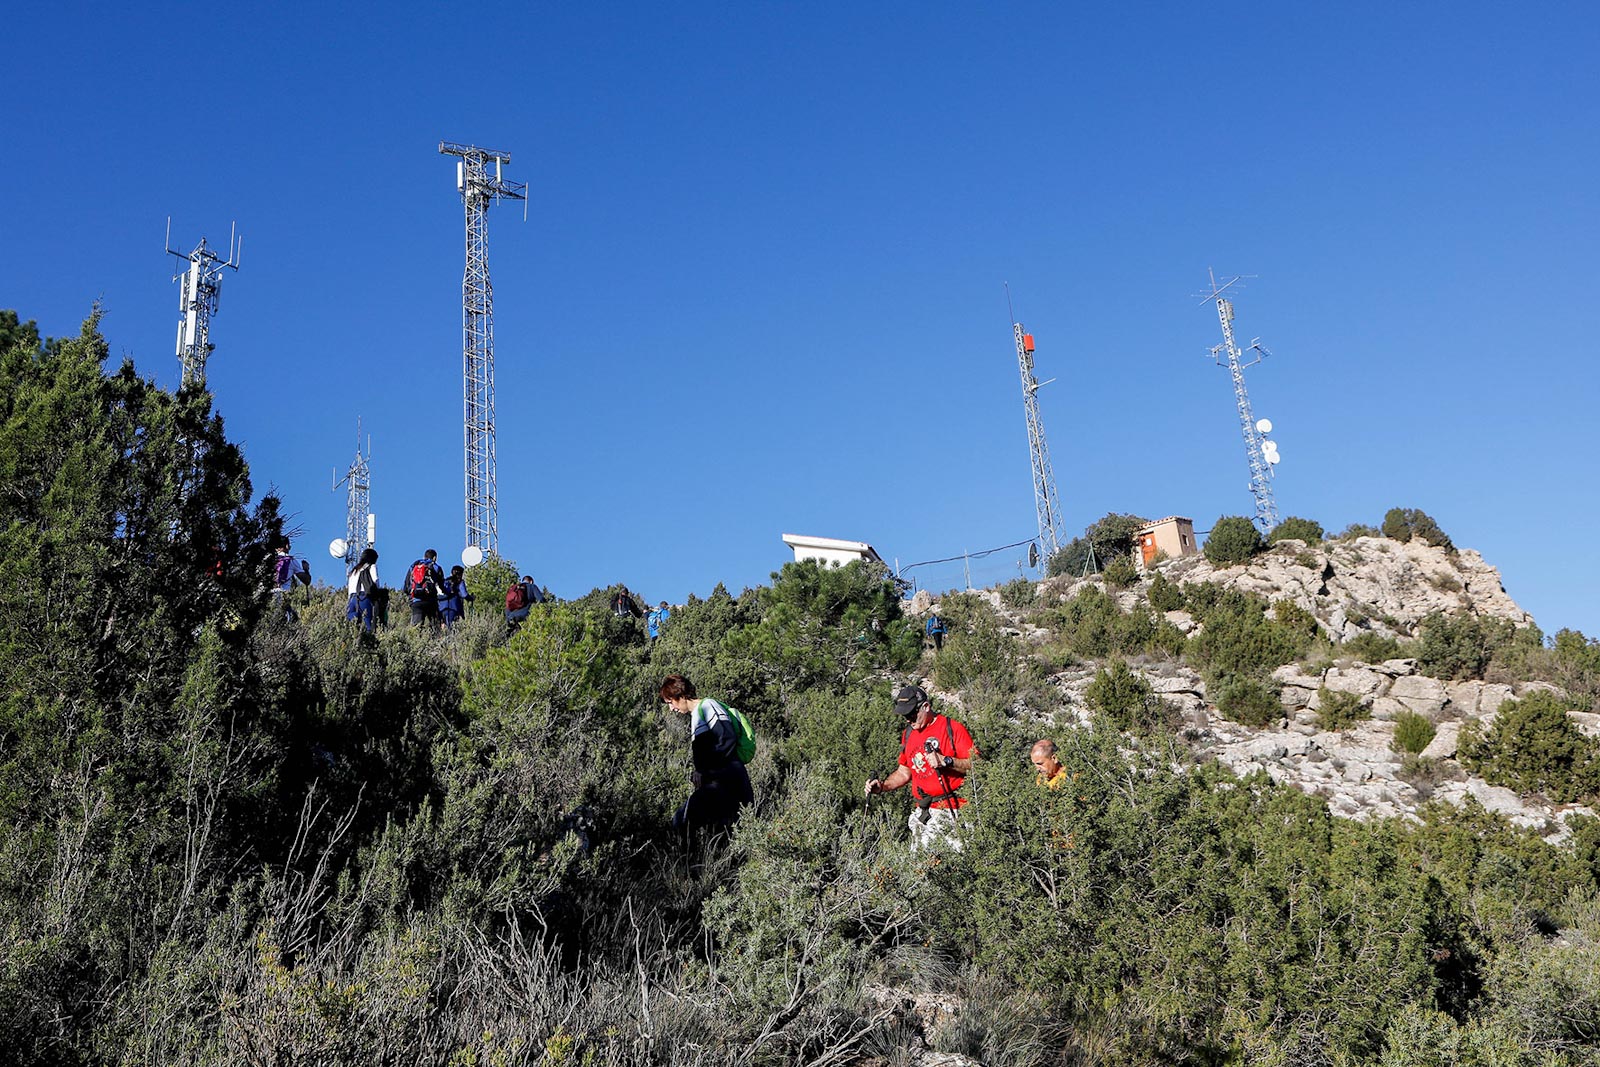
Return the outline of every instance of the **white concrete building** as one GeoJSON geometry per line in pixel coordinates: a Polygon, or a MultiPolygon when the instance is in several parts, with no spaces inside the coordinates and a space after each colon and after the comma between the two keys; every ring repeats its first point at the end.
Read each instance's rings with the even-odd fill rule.
{"type": "Polygon", "coordinates": [[[883,561],[875,550],[869,543],[846,540],[793,534],[782,534],[782,541],[794,551],[795,561],[816,560],[825,564],[843,565],[856,560],[883,561]]]}

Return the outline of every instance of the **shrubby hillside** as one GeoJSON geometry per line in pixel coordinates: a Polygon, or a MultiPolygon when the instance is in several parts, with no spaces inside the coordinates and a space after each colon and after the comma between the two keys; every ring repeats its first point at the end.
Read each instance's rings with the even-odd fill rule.
{"type": "MultiPolygon", "coordinates": [[[[1327,797],[1208,756],[1203,730],[1227,723],[1288,733],[1308,709],[1327,730],[1374,719],[1407,704],[1401,677],[1511,687],[1480,727],[1458,729],[1460,762],[1508,790],[1594,793],[1592,741],[1569,711],[1596,696],[1595,644],[1569,631],[1546,643],[1522,621],[1441,606],[1415,620],[1376,601],[1360,634],[1332,628],[1331,605],[1245,587],[1222,569],[1047,582],[942,598],[952,632],[936,658],[882,568],[785,565],[765,587],[689,601],[650,648],[637,621],[612,617],[608,589],[539,608],[511,639],[493,610],[437,640],[402,626],[365,637],[344,623],[339,592],[296,593],[299,622],[286,623],[265,586],[279,503],[253,499],[246,466],[201,392],[169,395],[108,358],[94,318],[77,338],[45,342],[12,315],[0,320],[0,538],[4,538],[0,639],[0,1061],[24,1064],[915,1064],[1583,1064],[1600,1060],[1600,822],[1576,814],[1555,843],[1472,800],[1422,802],[1411,817],[1336,818],[1327,797]],[[910,852],[903,792],[864,806],[859,785],[891,766],[899,735],[889,696],[904,678],[924,678],[981,743],[961,852],[910,852]],[[758,801],[727,842],[678,847],[665,822],[689,791],[686,725],[654,699],[656,680],[674,670],[749,713],[762,739],[752,770],[758,801]],[[1057,737],[1070,786],[1037,787],[1027,747],[1045,731],[1057,737]],[[1338,686],[1342,672],[1410,662],[1381,695],[1338,686]],[[1283,669],[1323,682],[1302,705],[1283,669]],[[1162,689],[1188,671],[1202,689],[1162,689]]],[[[1271,552],[1297,555],[1327,551],[1282,538],[1271,552]]]]}

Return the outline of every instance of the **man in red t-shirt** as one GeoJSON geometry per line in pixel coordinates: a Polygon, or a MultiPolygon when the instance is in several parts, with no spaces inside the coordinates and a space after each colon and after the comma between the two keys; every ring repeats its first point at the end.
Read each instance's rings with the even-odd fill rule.
{"type": "Polygon", "coordinates": [[[961,847],[952,835],[956,822],[956,813],[968,800],[958,792],[979,753],[965,725],[933,710],[928,695],[919,685],[900,688],[895,698],[895,710],[907,721],[896,769],[885,779],[872,778],[865,783],[865,795],[896,790],[910,783],[917,803],[908,821],[915,847],[924,848],[943,838],[955,849],[961,847]]]}

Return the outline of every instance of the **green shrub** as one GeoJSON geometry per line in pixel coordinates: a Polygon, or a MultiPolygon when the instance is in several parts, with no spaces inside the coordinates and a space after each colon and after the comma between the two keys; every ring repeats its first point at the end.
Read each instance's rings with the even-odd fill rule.
{"type": "Polygon", "coordinates": [[[1539,792],[1558,802],[1573,802],[1593,794],[1600,782],[1600,743],[1580,732],[1568,716],[1568,705],[1547,690],[1538,690],[1521,699],[1503,702],[1486,732],[1478,722],[1469,723],[1462,733],[1459,749],[1462,764],[1492,783],[1526,793],[1539,792]]]}
{"type": "Polygon", "coordinates": [[[1270,545],[1285,539],[1296,539],[1304,541],[1309,545],[1319,543],[1324,538],[1324,530],[1320,523],[1313,520],[1290,516],[1281,522],[1269,532],[1266,541],[1270,545]]]}
{"type": "Polygon", "coordinates": [[[1286,598],[1274,601],[1272,613],[1273,620],[1291,631],[1308,639],[1316,638],[1322,631],[1314,614],[1291,600],[1286,598]]]}
{"type": "Polygon", "coordinates": [[[1113,560],[1131,556],[1134,549],[1134,532],[1149,520],[1130,514],[1109,513],[1086,528],[1083,536],[1074,539],[1050,557],[1047,563],[1047,574],[1051,576],[1063,575],[1073,577],[1108,567],[1113,560]],[[1090,566],[1092,547],[1095,566],[1090,566]]]}
{"type": "Polygon", "coordinates": [[[1394,725],[1394,739],[1396,750],[1405,753],[1416,755],[1425,750],[1436,734],[1436,727],[1426,716],[1410,711],[1403,711],[1396,717],[1394,725]]]}
{"type": "Polygon", "coordinates": [[[1122,658],[1116,656],[1104,667],[1100,669],[1086,691],[1085,698],[1089,707],[1104,714],[1121,730],[1128,730],[1144,722],[1153,699],[1151,687],[1143,677],[1131,670],[1122,658]]]}
{"type": "Polygon", "coordinates": [[[1426,675],[1447,680],[1483,678],[1496,652],[1517,640],[1517,629],[1512,622],[1469,615],[1447,615],[1436,612],[1425,617],[1420,624],[1420,635],[1416,648],[1419,670],[1426,675]]]}
{"type": "Polygon", "coordinates": [[[1399,658],[1402,654],[1402,646],[1396,639],[1374,632],[1368,631],[1346,641],[1339,646],[1340,652],[1366,663],[1380,663],[1390,659],[1399,658]]]}
{"type": "Polygon", "coordinates": [[[1072,654],[1081,658],[1101,658],[1114,654],[1132,655],[1143,651],[1156,634],[1156,628],[1147,611],[1122,612],[1113,596],[1097,588],[1090,587],[1084,589],[1054,612],[1052,621],[1062,634],[1064,644],[1072,654]]]}
{"type": "Polygon", "coordinates": [[[1339,541],[1352,541],[1361,537],[1382,537],[1382,531],[1373,526],[1360,523],[1351,523],[1335,537],[1339,541]]]}
{"type": "Polygon", "coordinates": [[[1002,585],[999,590],[1003,603],[1012,608],[1025,608],[1033,606],[1037,599],[1037,585],[1024,577],[1020,577],[1002,585]]]}
{"type": "Polygon", "coordinates": [[[1218,566],[1231,566],[1246,562],[1260,552],[1264,546],[1260,533],[1250,519],[1240,516],[1220,517],[1213,525],[1204,545],[1203,552],[1207,559],[1218,566]]]}
{"type": "Polygon", "coordinates": [[[1279,666],[1294,661],[1310,644],[1313,636],[1298,619],[1292,627],[1267,616],[1264,602],[1258,598],[1235,590],[1222,592],[1214,604],[1204,611],[1201,631],[1188,642],[1188,651],[1199,664],[1212,672],[1224,675],[1243,674],[1262,676],[1279,666]]]}
{"type": "Polygon", "coordinates": [[[1211,582],[1200,582],[1196,583],[1184,583],[1180,588],[1185,599],[1187,609],[1198,619],[1203,621],[1207,613],[1220,600],[1224,591],[1221,585],[1211,582]]]}
{"type": "Polygon", "coordinates": [[[1408,542],[1417,536],[1430,544],[1454,552],[1454,547],[1450,539],[1431,516],[1418,509],[1391,508],[1386,514],[1382,526],[1382,536],[1402,542],[1408,542]]]}
{"type": "Polygon", "coordinates": [[[1186,603],[1183,591],[1178,584],[1170,581],[1163,574],[1157,573],[1152,580],[1147,593],[1148,600],[1154,610],[1162,612],[1182,610],[1186,603]]]}
{"type": "Polygon", "coordinates": [[[1103,573],[1106,583],[1113,588],[1124,588],[1137,582],[1139,578],[1139,573],[1129,557],[1119,555],[1106,565],[1103,573]]]}
{"type": "Polygon", "coordinates": [[[1252,727],[1265,727],[1283,718],[1285,711],[1274,686],[1258,679],[1244,676],[1236,676],[1225,680],[1217,689],[1214,704],[1222,715],[1235,722],[1252,727]]]}
{"type": "Polygon", "coordinates": [[[1343,731],[1358,722],[1370,718],[1371,710],[1361,697],[1353,693],[1330,689],[1324,686],[1320,689],[1317,714],[1320,725],[1328,731],[1343,731]]]}
{"type": "Polygon", "coordinates": [[[1005,701],[1015,694],[1021,681],[1018,646],[1014,640],[1002,632],[999,620],[985,601],[968,593],[945,597],[942,607],[951,631],[945,637],[943,650],[935,661],[931,677],[939,688],[958,691],[980,686],[995,699],[1005,701]]]}

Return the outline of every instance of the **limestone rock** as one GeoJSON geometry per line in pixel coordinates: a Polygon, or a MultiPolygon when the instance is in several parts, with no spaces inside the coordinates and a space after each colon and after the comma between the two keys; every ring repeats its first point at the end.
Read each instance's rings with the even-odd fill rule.
{"type": "Polygon", "coordinates": [[[1386,695],[1400,702],[1413,711],[1431,718],[1439,717],[1449,700],[1446,684],[1436,679],[1413,675],[1397,678],[1392,682],[1386,695]]]}
{"type": "Polygon", "coordinates": [[[1420,754],[1422,758],[1434,760],[1452,759],[1456,757],[1461,724],[1456,721],[1447,721],[1438,724],[1434,738],[1420,754]]]}
{"type": "Polygon", "coordinates": [[[1322,684],[1331,690],[1351,693],[1362,697],[1375,696],[1382,692],[1388,683],[1388,679],[1373,670],[1361,667],[1332,667],[1323,675],[1322,684]]]}

